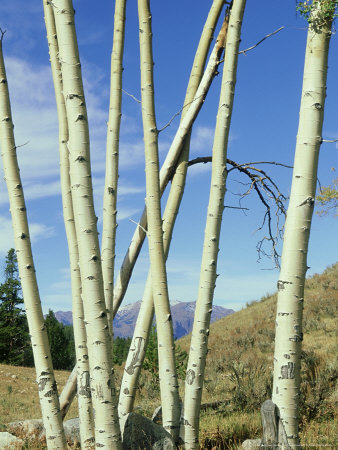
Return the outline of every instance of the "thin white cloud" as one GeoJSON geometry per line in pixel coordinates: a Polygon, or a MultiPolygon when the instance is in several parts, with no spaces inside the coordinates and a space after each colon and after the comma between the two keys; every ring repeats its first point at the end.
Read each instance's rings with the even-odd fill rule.
{"type": "MultiPolygon", "coordinates": [[[[6,253],[10,248],[14,247],[14,236],[13,232],[12,225],[10,218],[5,216],[0,216],[0,253],[6,253]]],[[[29,226],[31,241],[33,244],[43,239],[47,239],[55,235],[55,231],[54,227],[49,227],[44,224],[40,223],[31,223],[29,226]]]]}

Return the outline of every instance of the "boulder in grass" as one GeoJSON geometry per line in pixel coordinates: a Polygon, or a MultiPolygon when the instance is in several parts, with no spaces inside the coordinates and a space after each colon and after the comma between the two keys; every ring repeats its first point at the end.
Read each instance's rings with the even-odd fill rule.
{"type": "Polygon", "coordinates": [[[129,413],[125,424],[122,436],[123,442],[123,450],[137,449],[148,450],[176,450],[176,445],[171,435],[161,426],[149,419],[136,413],[129,413]]]}
{"type": "Polygon", "coordinates": [[[15,436],[7,432],[0,432],[0,448],[3,449],[8,448],[8,449],[13,447],[14,445],[19,444],[23,444],[23,441],[15,436]]]}
{"type": "Polygon", "coordinates": [[[44,430],[43,423],[41,419],[31,419],[29,420],[25,420],[12,422],[8,424],[8,429],[11,433],[29,436],[40,437],[44,430]]]}
{"type": "Polygon", "coordinates": [[[255,450],[261,448],[261,439],[246,439],[242,444],[242,450],[255,450]]]}

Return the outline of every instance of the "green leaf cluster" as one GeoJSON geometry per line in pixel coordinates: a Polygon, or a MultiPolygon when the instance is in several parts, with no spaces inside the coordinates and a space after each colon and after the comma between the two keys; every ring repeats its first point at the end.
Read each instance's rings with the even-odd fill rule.
{"type": "Polygon", "coordinates": [[[333,212],[335,216],[338,216],[338,177],[336,177],[330,185],[321,188],[320,193],[316,197],[317,204],[318,208],[316,213],[321,216],[327,215],[331,212],[333,212]]]}
{"type": "Polygon", "coordinates": [[[338,4],[338,0],[307,0],[303,1],[297,2],[296,10],[306,19],[310,25],[313,21],[311,16],[313,11],[320,5],[320,11],[315,20],[316,20],[317,25],[324,25],[328,21],[335,19],[338,15],[336,11],[338,4]]]}

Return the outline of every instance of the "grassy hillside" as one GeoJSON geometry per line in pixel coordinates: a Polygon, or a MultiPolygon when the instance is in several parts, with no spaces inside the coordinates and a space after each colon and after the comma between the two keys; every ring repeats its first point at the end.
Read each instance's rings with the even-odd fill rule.
{"type": "MultiPolygon", "coordinates": [[[[261,427],[259,409],[263,401],[271,397],[273,348],[276,294],[248,304],[246,308],[211,325],[205,386],[203,397],[203,403],[222,402],[211,406],[202,413],[201,428],[201,448],[238,448],[239,443],[248,438],[261,437],[261,427]]],[[[334,407],[337,397],[334,389],[337,378],[336,349],[336,332],[337,326],[335,315],[338,303],[338,262],[322,274],[311,277],[306,284],[304,307],[304,326],[301,424],[303,446],[316,446],[325,445],[335,449],[334,422],[334,407]]],[[[33,369],[0,365],[0,423],[3,428],[10,421],[28,418],[36,418],[40,415],[33,369]]],[[[154,386],[152,375],[146,372],[141,377],[138,399],[138,410],[149,417],[159,403],[159,393],[154,386]]],[[[57,371],[56,375],[59,387],[62,387],[69,373],[57,371]]],[[[178,342],[182,348],[188,350],[190,337],[188,336],[178,342]]],[[[73,406],[67,418],[75,417],[77,409],[73,406]]],[[[117,367],[117,381],[121,378],[122,367],[117,367]]]]}

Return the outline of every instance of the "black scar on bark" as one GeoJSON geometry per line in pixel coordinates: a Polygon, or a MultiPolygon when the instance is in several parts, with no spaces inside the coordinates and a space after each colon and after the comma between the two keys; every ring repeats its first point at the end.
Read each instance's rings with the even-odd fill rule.
{"type": "Polygon", "coordinates": [[[135,369],[138,365],[140,352],[144,350],[143,349],[145,344],[145,339],[141,337],[136,337],[135,340],[135,352],[134,352],[132,360],[130,364],[125,370],[129,375],[135,374],[134,373],[135,369]]]}
{"type": "Polygon", "coordinates": [[[195,371],[191,369],[190,368],[187,372],[186,379],[188,385],[192,385],[195,379],[195,371]]]}

